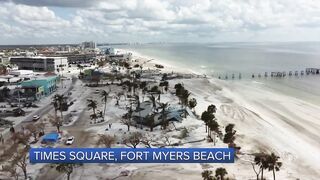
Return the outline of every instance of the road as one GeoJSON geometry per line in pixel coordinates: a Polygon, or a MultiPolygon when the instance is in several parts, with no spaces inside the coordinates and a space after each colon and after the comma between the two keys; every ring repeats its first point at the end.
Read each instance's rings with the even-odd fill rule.
{"type": "MultiPolygon", "coordinates": [[[[14,126],[15,129],[21,129],[22,126],[26,126],[28,123],[32,122],[34,114],[35,115],[40,115],[38,116],[42,117],[50,112],[54,108],[51,104],[51,100],[48,104],[37,110],[27,115],[24,120],[14,126]]],[[[74,83],[75,85],[76,79],[74,82],[73,80],[71,84],[62,94],[66,96],[67,96],[70,91],[74,88],[74,83]]],[[[10,139],[10,133],[9,129],[5,129],[3,133],[2,135],[3,135],[5,142],[9,137],[10,139]]],[[[48,98],[50,97],[45,97],[48,98]]]]}
{"type": "MultiPolygon", "coordinates": [[[[58,147],[88,147],[93,144],[92,143],[92,138],[94,135],[93,133],[86,131],[83,130],[87,127],[88,127],[89,121],[88,122],[89,117],[87,113],[86,114],[84,109],[80,114],[78,119],[72,126],[66,127],[62,127],[63,132],[64,130],[68,131],[68,133],[75,137],[75,141],[74,142],[71,146],[67,146],[63,144],[62,144],[58,147]]],[[[51,180],[55,180],[61,178],[65,175],[63,175],[55,170],[54,166],[51,164],[46,164],[45,166],[41,168],[40,172],[36,178],[36,180],[44,180],[42,179],[51,180]]]]}

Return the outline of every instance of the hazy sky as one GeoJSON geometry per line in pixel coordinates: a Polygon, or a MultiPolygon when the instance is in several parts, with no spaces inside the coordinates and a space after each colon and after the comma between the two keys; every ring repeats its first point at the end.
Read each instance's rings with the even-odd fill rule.
{"type": "Polygon", "coordinates": [[[315,0],[0,0],[0,44],[28,44],[51,43],[77,43],[87,40],[93,40],[99,42],[215,42],[238,41],[320,41],[320,0],[315,0]]]}

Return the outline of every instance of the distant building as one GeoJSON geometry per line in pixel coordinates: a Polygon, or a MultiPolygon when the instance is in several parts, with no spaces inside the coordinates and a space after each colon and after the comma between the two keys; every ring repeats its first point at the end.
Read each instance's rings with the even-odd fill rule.
{"type": "Polygon", "coordinates": [[[111,47],[107,48],[106,47],[105,54],[108,55],[115,55],[115,49],[111,47]]]}
{"type": "Polygon", "coordinates": [[[21,57],[12,57],[10,58],[10,62],[11,64],[15,64],[18,66],[19,70],[24,70],[43,71],[52,71],[56,72],[63,71],[68,69],[68,61],[66,57],[23,57],[19,56],[21,57]]]}
{"type": "Polygon", "coordinates": [[[87,63],[93,62],[96,58],[96,53],[85,53],[73,52],[61,51],[57,51],[55,52],[44,52],[42,53],[46,56],[55,57],[67,57],[69,65],[70,64],[87,63]]]}
{"type": "Polygon", "coordinates": [[[106,56],[109,57],[111,61],[130,61],[132,57],[132,53],[127,53],[125,54],[118,54],[110,55],[106,56]]]}
{"type": "Polygon", "coordinates": [[[92,41],[88,42],[82,42],[81,46],[83,50],[84,49],[95,49],[96,47],[96,43],[92,41]]]}
{"type": "Polygon", "coordinates": [[[34,72],[31,70],[14,70],[12,71],[11,71],[7,74],[17,77],[32,77],[34,76],[34,72]]]}
{"type": "Polygon", "coordinates": [[[81,54],[67,53],[69,54],[65,54],[62,56],[67,57],[68,61],[70,64],[87,63],[93,62],[96,57],[96,54],[92,53],[81,54]]]}

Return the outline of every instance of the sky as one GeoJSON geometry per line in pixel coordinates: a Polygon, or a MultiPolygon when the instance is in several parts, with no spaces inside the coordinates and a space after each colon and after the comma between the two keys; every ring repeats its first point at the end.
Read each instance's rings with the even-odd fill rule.
{"type": "Polygon", "coordinates": [[[261,42],[278,41],[282,42],[295,41],[320,41],[320,0],[315,0],[0,0],[0,44],[40,44],[63,43],[79,43],[83,41],[94,41],[100,43],[133,42],[197,42],[201,43],[208,42],[261,42]]]}

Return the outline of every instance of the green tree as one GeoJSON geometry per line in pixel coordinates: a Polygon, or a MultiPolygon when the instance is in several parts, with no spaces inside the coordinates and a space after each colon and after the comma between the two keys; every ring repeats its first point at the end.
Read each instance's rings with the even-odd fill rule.
{"type": "Polygon", "coordinates": [[[267,169],[268,167],[268,163],[267,159],[268,155],[264,153],[258,153],[257,155],[256,153],[254,160],[255,164],[259,166],[261,173],[261,179],[263,180],[264,178],[263,179],[264,173],[264,169],[267,169]]]}
{"type": "Polygon", "coordinates": [[[66,101],[66,97],[62,94],[55,94],[53,98],[53,104],[55,108],[56,112],[58,109],[60,112],[61,118],[63,121],[63,112],[64,108],[67,104],[66,101]]]}
{"type": "Polygon", "coordinates": [[[157,109],[156,104],[156,99],[154,95],[152,93],[149,97],[149,99],[152,103],[154,111],[155,110],[157,109]]]}
{"type": "Polygon", "coordinates": [[[194,98],[193,98],[189,100],[189,104],[188,104],[191,109],[193,109],[194,112],[194,108],[195,108],[197,104],[197,100],[194,98]]]}
{"type": "Polygon", "coordinates": [[[209,137],[211,138],[211,132],[214,132],[214,136],[213,140],[215,146],[216,144],[216,139],[217,135],[220,135],[221,133],[219,127],[219,125],[216,120],[212,119],[213,120],[209,120],[208,125],[210,133],[209,137]]]}
{"type": "Polygon", "coordinates": [[[225,133],[224,137],[223,142],[227,144],[230,144],[234,142],[235,138],[236,131],[234,129],[234,124],[228,124],[225,128],[225,133]]]}
{"type": "Polygon", "coordinates": [[[97,102],[91,99],[87,99],[88,104],[87,105],[90,111],[91,108],[93,111],[93,116],[91,116],[94,120],[96,122],[97,115],[96,112],[97,106],[97,102]]]}
{"type": "Polygon", "coordinates": [[[203,180],[213,180],[213,175],[212,177],[213,172],[209,170],[206,170],[201,173],[203,180]]]}
{"type": "Polygon", "coordinates": [[[204,111],[201,116],[201,120],[204,121],[206,129],[206,132],[208,132],[208,123],[215,118],[214,114],[207,112],[209,111],[204,111]]]}
{"type": "Polygon", "coordinates": [[[104,119],[105,117],[106,111],[107,101],[109,94],[110,91],[108,92],[104,90],[101,90],[101,94],[100,92],[102,98],[102,102],[104,102],[104,107],[103,120],[106,120],[104,119]]]}
{"type": "Polygon", "coordinates": [[[228,174],[225,168],[219,167],[221,168],[217,168],[215,172],[215,177],[220,178],[220,180],[224,180],[224,176],[228,174]]]}
{"type": "Polygon", "coordinates": [[[273,179],[275,180],[275,171],[279,171],[282,165],[282,162],[277,161],[281,158],[273,153],[269,154],[271,155],[268,155],[267,160],[268,166],[267,166],[269,171],[273,171],[273,179]]]}
{"type": "Polygon", "coordinates": [[[188,99],[191,93],[187,90],[184,90],[181,95],[180,98],[181,96],[181,100],[183,107],[184,105],[184,116],[186,119],[187,113],[186,109],[188,106],[188,99]]]}
{"type": "Polygon", "coordinates": [[[215,105],[212,104],[208,106],[207,111],[210,113],[216,113],[216,109],[217,110],[215,105]]]}
{"type": "Polygon", "coordinates": [[[159,105],[161,110],[162,124],[163,129],[166,129],[167,125],[168,127],[167,114],[167,109],[169,106],[169,104],[167,103],[160,103],[160,105],[159,105]]]}

